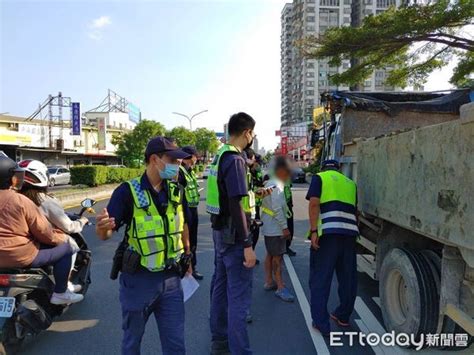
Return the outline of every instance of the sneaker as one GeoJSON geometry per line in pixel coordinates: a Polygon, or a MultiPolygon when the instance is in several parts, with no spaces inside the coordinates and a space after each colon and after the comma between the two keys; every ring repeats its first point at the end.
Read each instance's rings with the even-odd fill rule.
{"type": "Polygon", "coordinates": [[[70,292],[77,293],[81,291],[82,290],[82,286],[78,284],[73,284],[73,283],[69,281],[68,284],[68,289],[70,292]]]}
{"type": "Polygon", "coordinates": [[[275,293],[276,296],[286,302],[294,302],[294,297],[288,288],[284,288],[280,290],[277,290],[275,293]]]}
{"type": "Polygon", "coordinates": [[[211,344],[211,348],[210,353],[212,355],[230,355],[231,353],[228,345],[228,341],[226,340],[213,340],[211,344]]]}
{"type": "Polygon", "coordinates": [[[339,326],[344,327],[349,327],[350,324],[347,322],[345,322],[336,317],[334,314],[330,314],[330,318],[338,324],[339,326]]]}
{"type": "Polygon", "coordinates": [[[196,270],[194,270],[192,274],[193,277],[197,280],[203,280],[204,276],[196,270]]]}
{"type": "Polygon", "coordinates": [[[50,303],[51,303],[55,305],[66,305],[80,302],[84,299],[84,295],[74,293],[68,290],[65,291],[67,292],[61,293],[53,293],[52,298],[51,296],[50,303]]]}
{"type": "Polygon", "coordinates": [[[286,251],[286,253],[290,256],[296,256],[296,252],[291,249],[288,247],[286,251]]]}
{"type": "Polygon", "coordinates": [[[265,283],[264,286],[264,290],[267,291],[277,290],[277,286],[275,282],[273,282],[270,284],[265,283]]]}

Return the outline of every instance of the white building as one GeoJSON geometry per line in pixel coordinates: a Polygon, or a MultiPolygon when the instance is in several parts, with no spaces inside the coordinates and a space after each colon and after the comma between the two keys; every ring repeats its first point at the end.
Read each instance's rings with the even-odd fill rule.
{"type": "Polygon", "coordinates": [[[121,163],[115,153],[117,147],[112,144],[112,136],[121,134],[127,130],[120,128],[120,123],[117,118],[117,124],[114,128],[114,115],[111,115],[112,125],[108,124],[100,131],[96,124],[83,125],[80,136],[73,136],[68,122],[64,121],[62,125],[55,121],[50,128],[48,122],[44,120],[33,120],[29,121],[24,117],[0,115],[0,149],[15,160],[34,159],[42,161],[48,165],[63,165],[67,166],[81,164],[116,164],[121,163]],[[103,144],[100,144],[102,138],[103,144]]]}

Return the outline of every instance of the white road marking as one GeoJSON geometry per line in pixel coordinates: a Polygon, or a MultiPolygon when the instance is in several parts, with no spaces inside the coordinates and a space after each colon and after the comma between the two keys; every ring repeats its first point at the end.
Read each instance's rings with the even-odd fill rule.
{"type": "Polygon", "coordinates": [[[198,188],[198,192],[202,192],[200,191],[204,190],[204,188],[200,188],[199,190],[198,188]]]}
{"type": "MultiPolygon", "coordinates": [[[[362,333],[366,334],[370,333],[370,331],[362,320],[358,319],[356,319],[355,322],[362,333]]],[[[385,355],[384,351],[383,350],[380,346],[374,346],[376,347],[372,347],[372,349],[375,353],[377,355],[385,355]]]]}
{"type": "MultiPolygon", "coordinates": [[[[357,323],[361,331],[366,334],[370,332],[375,333],[382,335],[386,333],[386,331],[384,328],[372,313],[368,307],[358,295],[355,302],[355,309],[360,318],[362,323],[363,323],[362,327],[357,323]]],[[[397,355],[406,353],[402,348],[396,347],[387,347],[383,346],[378,346],[383,353],[384,354],[397,355]]],[[[373,348],[376,353],[377,355],[377,351],[373,348]]]]}
{"type": "Polygon", "coordinates": [[[372,300],[377,304],[379,308],[381,308],[380,299],[379,297],[372,297],[372,300]]]}
{"type": "Polygon", "coordinates": [[[292,263],[288,255],[285,254],[284,257],[285,264],[293,286],[296,295],[300,305],[300,307],[305,319],[307,327],[318,355],[326,354],[330,354],[329,350],[326,344],[322,335],[312,327],[312,322],[309,303],[305,295],[301,284],[298,278],[292,263]]]}

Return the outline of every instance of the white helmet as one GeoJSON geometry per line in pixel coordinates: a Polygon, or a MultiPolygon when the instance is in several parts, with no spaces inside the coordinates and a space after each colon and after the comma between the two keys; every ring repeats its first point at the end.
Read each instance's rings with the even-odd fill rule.
{"type": "Polygon", "coordinates": [[[39,161],[35,160],[22,160],[18,165],[22,168],[24,168],[25,172],[24,183],[32,186],[39,187],[47,187],[49,181],[48,174],[48,170],[47,166],[43,163],[39,161]]]}

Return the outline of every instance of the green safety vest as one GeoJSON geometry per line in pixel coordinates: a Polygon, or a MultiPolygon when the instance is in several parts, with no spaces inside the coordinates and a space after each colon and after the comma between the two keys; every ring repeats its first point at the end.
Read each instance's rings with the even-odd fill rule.
{"type": "Polygon", "coordinates": [[[235,146],[228,144],[224,144],[219,150],[210,166],[207,184],[206,209],[208,213],[216,215],[220,215],[220,200],[218,182],[218,173],[220,160],[223,155],[227,153],[234,154],[240,154],[240,152],[235,146]]]}
{"type": "MultiPolygon", "coordinates": [[[[260,183],[260,185],[263,181],[263,175],[261,169],[260,169],[255,172],[255,176],[254,180],[260,183]]],[[[258,207],[262,206],[263,200],[261,197],[255,196],[255,203],[257,207],[258,207]]],[[[258,187],[257,184],[254,183],[254,187],[255,191],[258,187]]]]}
{"type": "MultiPolygon", "coordinates": [[[[290,205],[292,205],[292,195],[291,186],[292,186],[291,182],[286,182],[284,188],[284,193],[288,208],[290,205]]],[[[291,218],[293,215],[291,210],[289,209],[288,209],[287,216],[287,218],[291,218]]]]}
{"type": "Polygon", "coordinates": [[[174,182],[166,180],[168,195],[168,202],[166,213],[162,216],[155,205],[149,191],[142,189],[140,178],[136,178],[128,182],[134,201],[132,222],[127,228],[126,232],[129,246],[141,255],[141,265],[149,270],[154,272],[164,270],[169,259],[178,261],[183,251],[182,234],[184,227],[184,217],[182,205],[182,192],[178,185],[174,182]]]}
{"type": "Polygon", "coordinates": [[[318,223],[318,235],[331,234],[331,232],[338,234],[358,234],[357,220],[355,213],[350,213],[345,209],[341,208],[342,204],[353,206],[355,212],[357,196],[357,190],[355,182],[336,170],[330,170],[318,173],[322,181],[322,190],[320,200],[320,211],[318,223]]]}
{"type": "Polygon", "coordinates": [[[249,168],[247,166],[247,171],[246,175],[247,185],[248,194],[242,198],[242,205],[243,209],[246,214],[250,214],[254,219],[256,212],[256,202],[255,193],[253,189],[252,175],[249,168]]]}
{"type": "Polygon", "coordinates": [[[190,173],[182,164],[180,168],[184,176],[186,181],[185,192],[185,196],[189,207],[197,207],[199,204],[200,198],[199,189],[198,191],[199,186],[197,182],[197,178],[195,174],[191,169],[190,173]]]}

